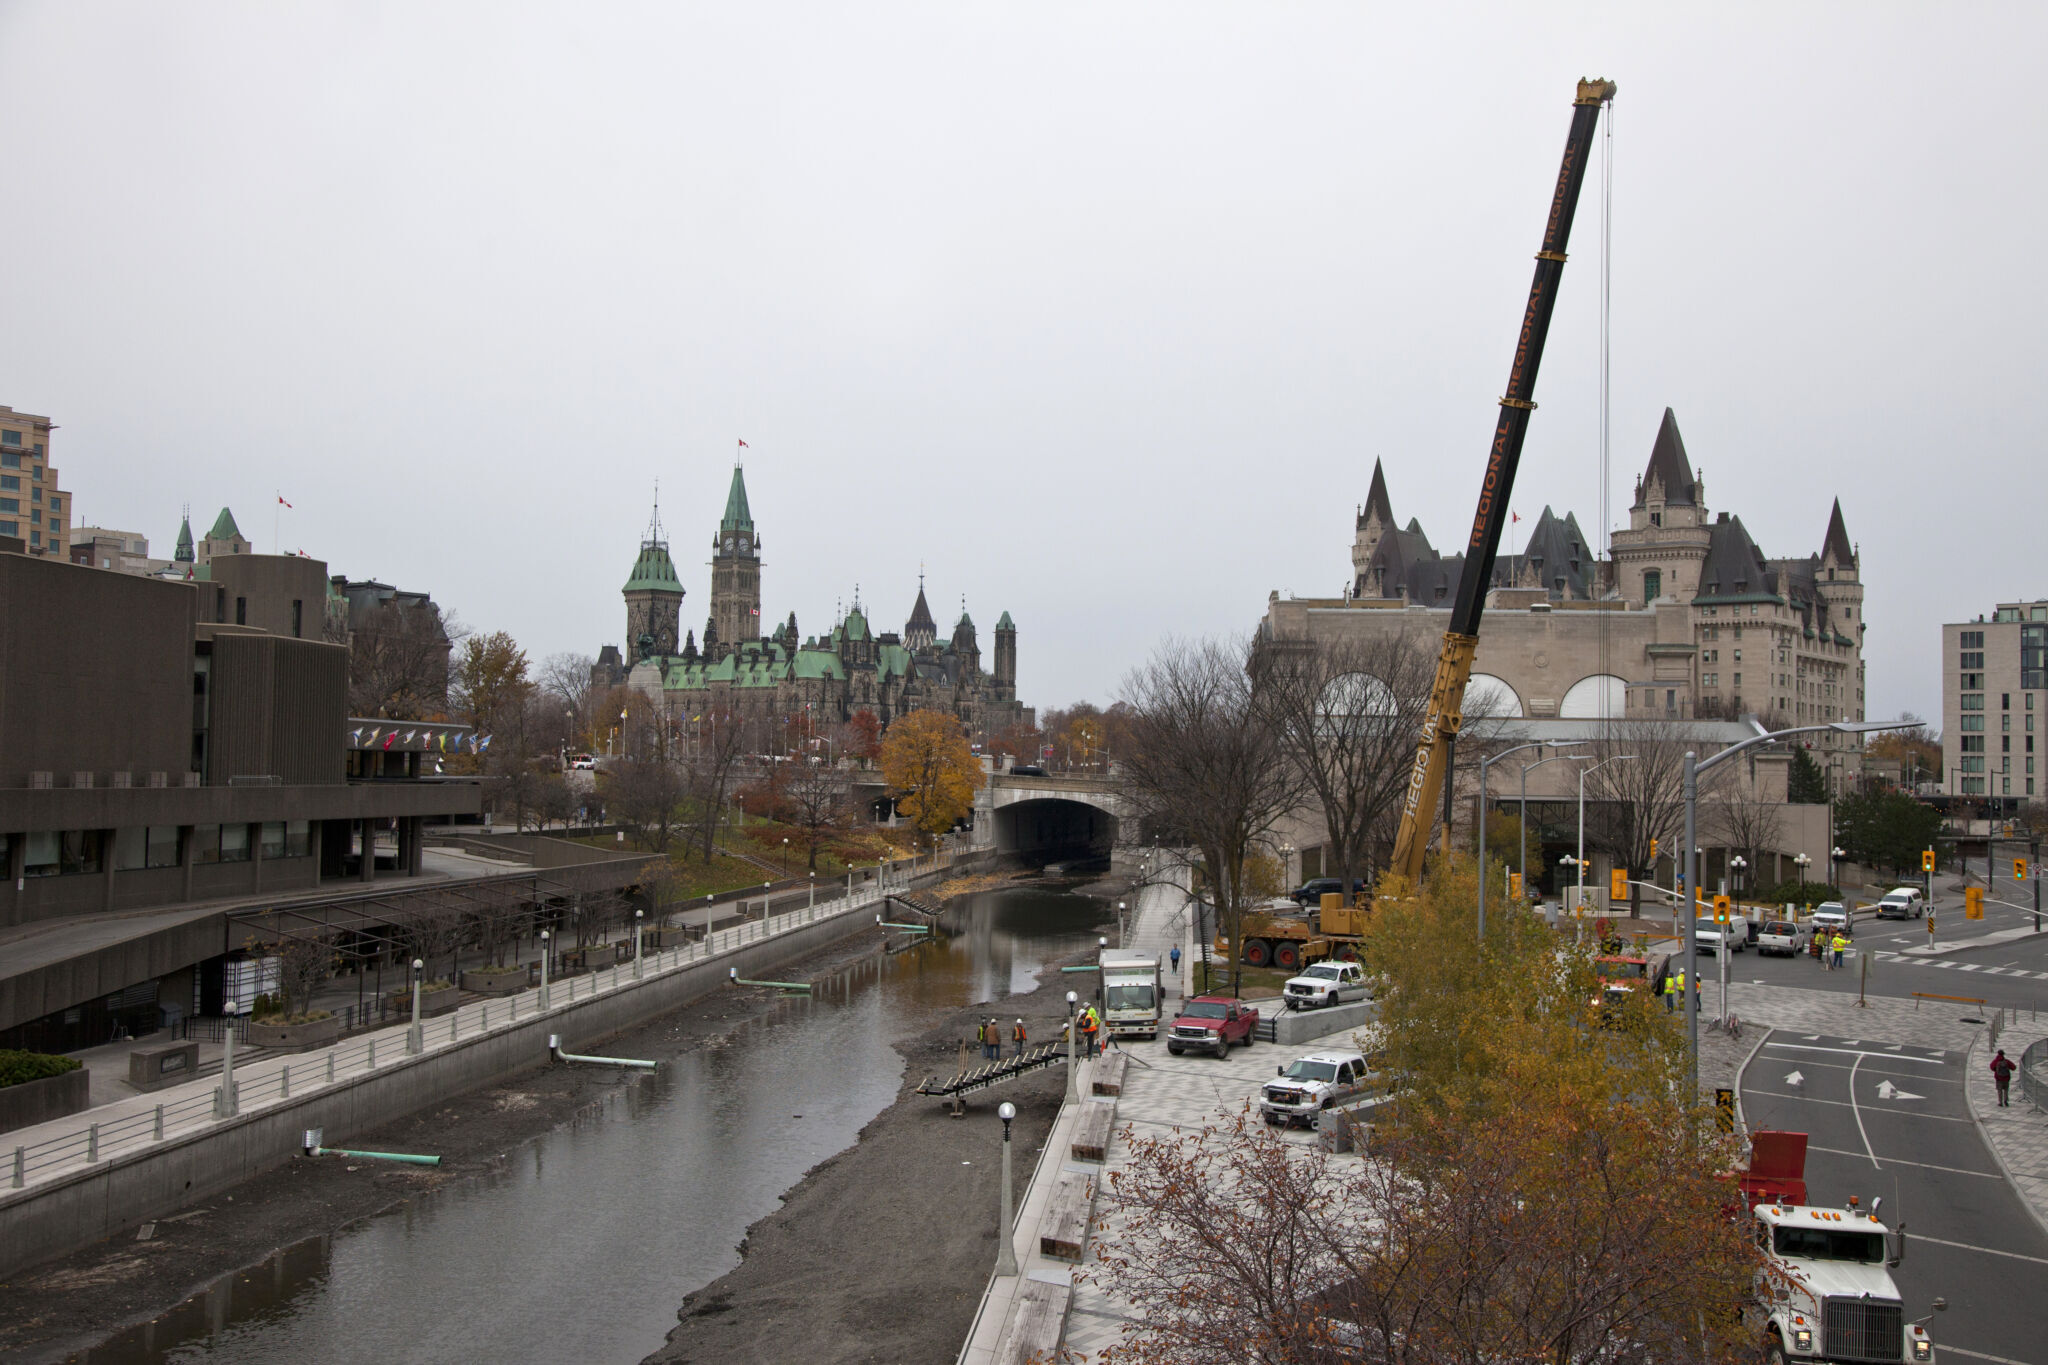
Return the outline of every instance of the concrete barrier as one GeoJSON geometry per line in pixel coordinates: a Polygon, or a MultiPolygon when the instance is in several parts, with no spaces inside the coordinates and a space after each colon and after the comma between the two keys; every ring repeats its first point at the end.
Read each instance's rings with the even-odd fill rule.
{"type": "Polygon", "coordinates": [[[752,977],[873,926],[873,907],[864,905],[658,976],[530,1015],[519,1023],[417,1056],[394,1055],[390,1062],[191,1134],[115,1157],[56,1180],[0,1195],[0,1277],[106,1238],[225,1190],[288,1161],[298,1152],[305,1129],[320,1128],[338,1142],[465,1092],[547,1064],[549,1034],[559,1034],[564,1047],[584,1048],[725,987],[730,969],[752,977]]]}
{"type": "Polygon", "coordinates": [[[82,1067],[72,1071],[0,1088],[0,1132],[5,1132],[81,1112],[89,1107],[89,1071],[82,1067]]]}
{"type": "Polygon", "coordinates": [[[1377,1004],[1371,1001],[1360,1001],[1347,1004],[1314,1009],[1290,1010],[1280,1007],[1275,1016],[1274,1043],[1283,1046],[1290,1046],[1341,1030],[1358,1030],[1370,1025],[1377,1016],[1377,1004]]]}

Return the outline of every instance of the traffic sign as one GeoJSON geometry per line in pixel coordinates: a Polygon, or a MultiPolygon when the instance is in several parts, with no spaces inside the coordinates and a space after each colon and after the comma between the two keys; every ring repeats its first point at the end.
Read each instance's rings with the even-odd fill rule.
{"type": "Polygon", "coordinates": [[[1980,887],[1967,887],[1964,892],[1965,906],[1965,918],[1973,920],[1981,920],[1984,916],[1983,907],[1984,889],[1980,887]]]}
{"type": "Polygon", "coordinates": [[[1925,849],[1922,855],[1922,871],[1931,872],[1936,869],[1936,854],[1934,849],[1925,849]]]}
{"type": "Polygon", "coordinates": [[[1523,893],[1522,873],[1518,872],[1509,872],[1509,893],[1511,898],[1520,898],[1523,893]]]}

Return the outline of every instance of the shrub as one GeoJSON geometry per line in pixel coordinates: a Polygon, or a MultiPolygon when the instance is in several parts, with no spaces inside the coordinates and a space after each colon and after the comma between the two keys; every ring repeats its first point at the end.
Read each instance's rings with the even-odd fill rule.
{"type": "Polygon", "coordinates": [[[0,1088],[66,1074],[80,1068],[82,1064],[74,1058],[14,1050],[0,1050],[0,1088]]]}
{"type": "Polygon", "coordinates": [[[1810,882],[1788,881],[1773,887],[1759,889],[1743,898],[1754,903],[1774,905],[1792,904],[1809,908],[1827,901],[1842,900],[1839,888],[1830,884],[1810,882]]]}

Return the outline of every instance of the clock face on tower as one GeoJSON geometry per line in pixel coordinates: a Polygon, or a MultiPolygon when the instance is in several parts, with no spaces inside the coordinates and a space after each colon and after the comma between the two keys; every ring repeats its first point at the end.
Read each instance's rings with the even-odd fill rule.
{"type": "Polygon", "coordinates": [[[731,552],[734,548],[734,538],[728,535],[724,542],[724,548],[727,552],[731,552]]]}
{"type": "Polygon", "coordinates": [[[739,541],[738,550],[743,554],[748,552],[750,547],[750,543],[747,537],[742,536],[739,541]]]}

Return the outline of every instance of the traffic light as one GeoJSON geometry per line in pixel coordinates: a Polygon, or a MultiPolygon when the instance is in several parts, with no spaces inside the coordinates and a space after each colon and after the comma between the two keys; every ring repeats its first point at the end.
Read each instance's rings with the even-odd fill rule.
{"type": "Polygon", "coordinates": [[[1922,855],[1922,868],[1924,872],[1933,872],[1936,867],[1936,855],[1934,849],[1925,849],[1922,855]]]}
{"type": "Polygon", "coordinates": [[[1610,870],[1610,901],[1626,900],[1629,895],[1628,885],[1629,877],[1625,868],[1616,867],[1610,870]]]}
{"type": "Polygon", "coordinates": [[[1713,904],[1713,916],[1716,923],[1726,925],[1731,921],[1732,913],[1732,902],[1730,897],[1724,894],[1715,896],[1713,904]]]}
{"type": "Polygon", "coordinates": [[[2027,859],[2016,857],[2013,861],[2013,878],[2017,882],[2026,880],[2028,873],[2027,859]]]}
{"type": "Polygon", "coordinates": [[[1659,838],[1653,837],[1650,842],[1650,857],[1653,864],[1659,856],[1660,842],[1659,838]]]}
{"type": "Polygon", "coordinates": [[[1984,889],[1980,887],[1967,887],[1964,892],[1965,908],[1966,919],[1979,920],[1983,918],[1984,889]]]}

